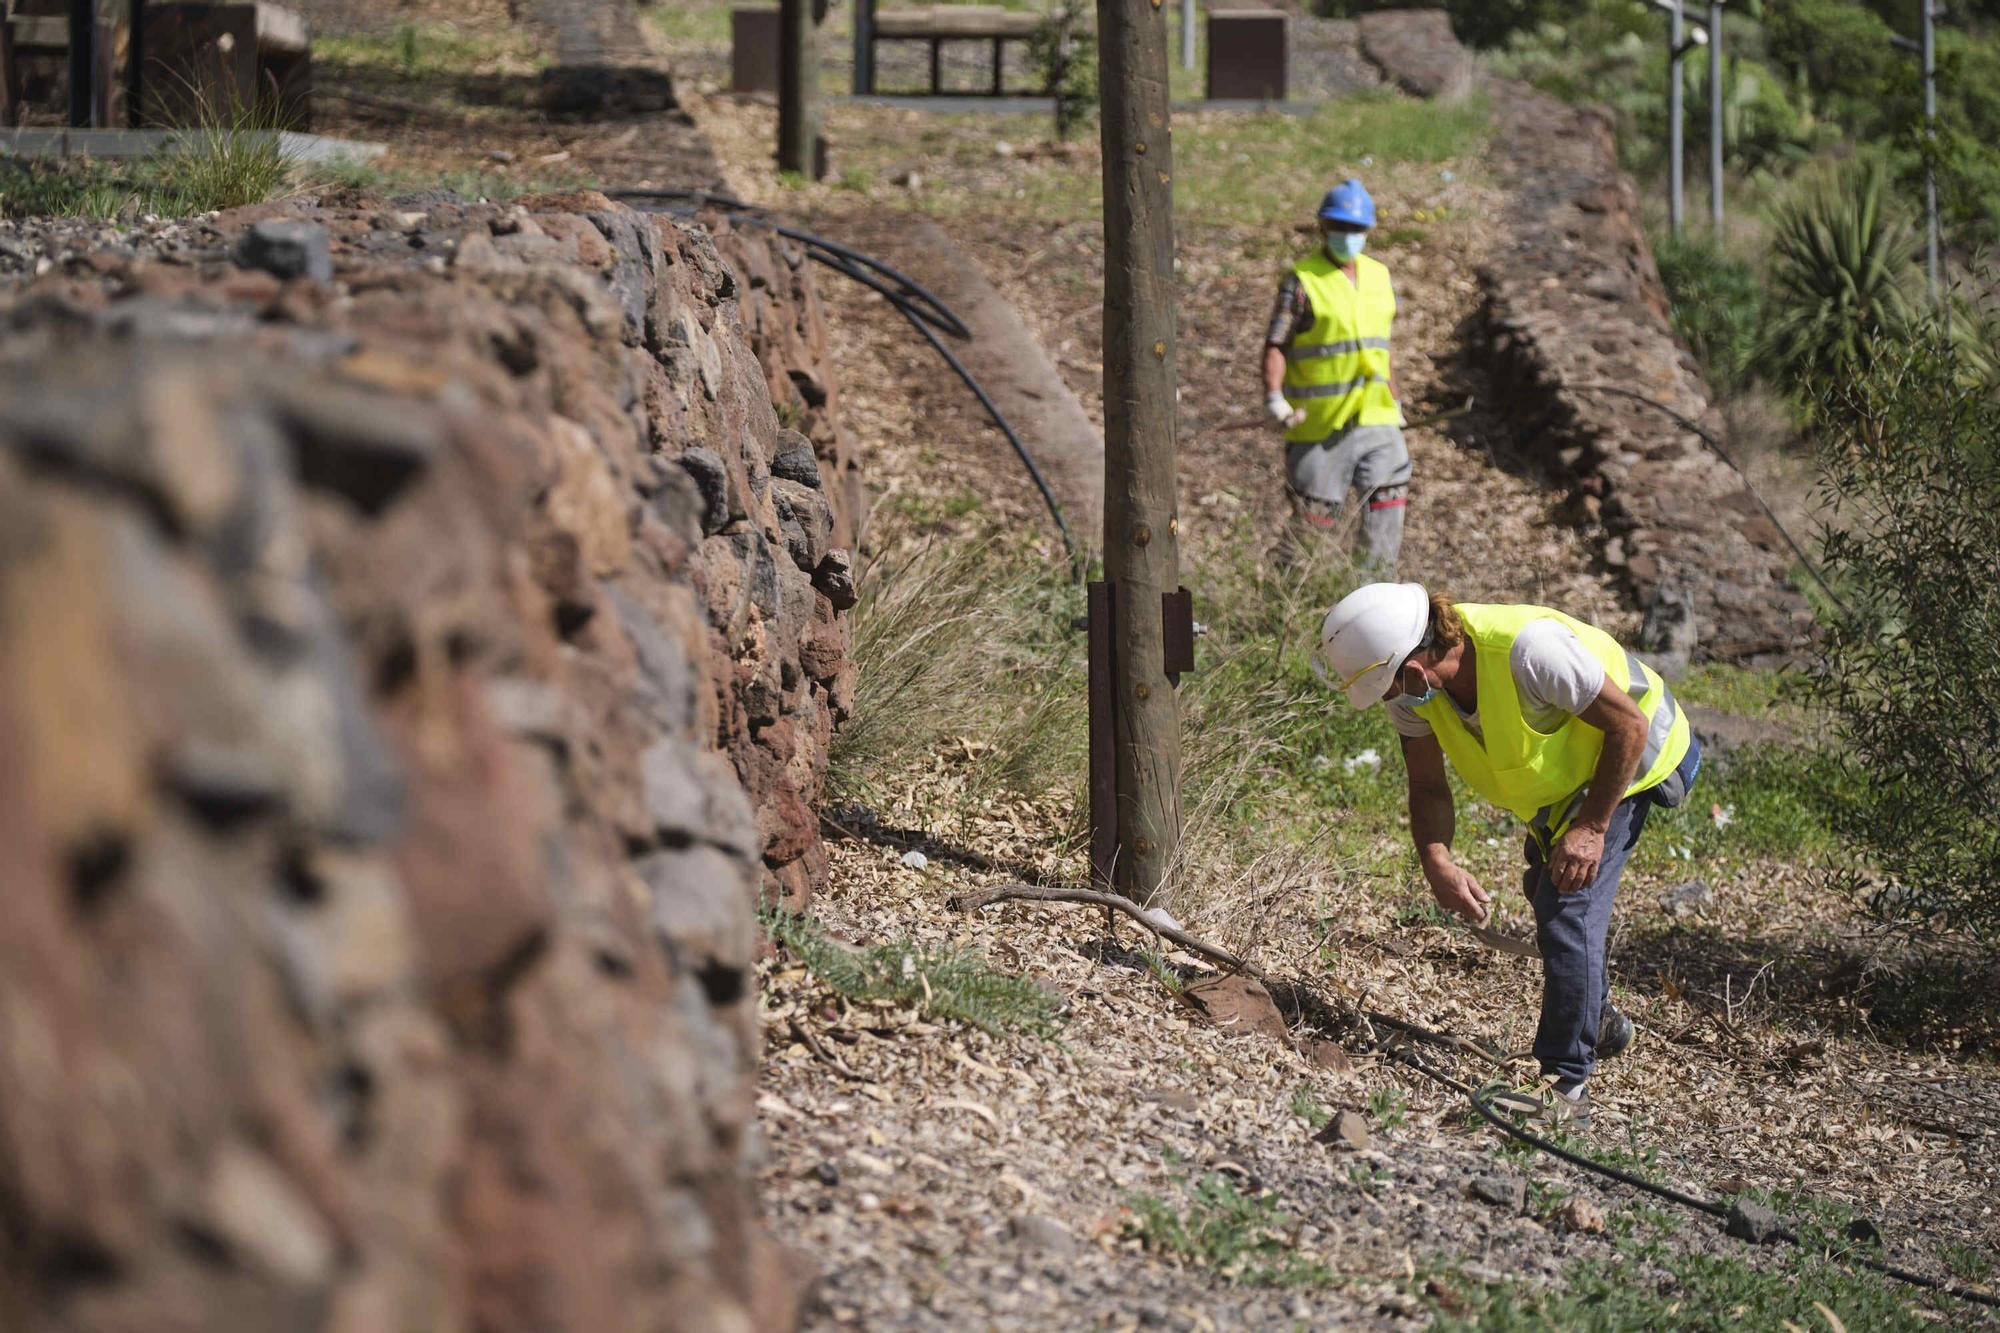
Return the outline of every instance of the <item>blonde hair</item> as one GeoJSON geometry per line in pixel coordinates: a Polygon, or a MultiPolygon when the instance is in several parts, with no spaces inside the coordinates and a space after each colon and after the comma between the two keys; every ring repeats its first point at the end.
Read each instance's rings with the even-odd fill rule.
{"type": "Polygon", "coordinates": [[[1448,651],[1464,641],[1466,637],[1465,626],[1451,599],[1441,592],[1430,592],[1429,597],[1429,620],[1426,638],[1432,648],[1440,652],[1448,651]]]}

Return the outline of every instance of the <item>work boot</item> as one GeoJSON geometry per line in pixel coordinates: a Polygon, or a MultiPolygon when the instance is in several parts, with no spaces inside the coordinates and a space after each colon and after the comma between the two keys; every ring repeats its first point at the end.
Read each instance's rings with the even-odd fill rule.
{"type": "Polygon", "coordinates": [[[1629,1048],[1636,1034],[1636,1026],[1630,1018],[1614,1006],[1606,1003],[1603,1008],[1595,1046],[1595,1057],[1601,1060],[1618,1056],[1629,1048]]]}

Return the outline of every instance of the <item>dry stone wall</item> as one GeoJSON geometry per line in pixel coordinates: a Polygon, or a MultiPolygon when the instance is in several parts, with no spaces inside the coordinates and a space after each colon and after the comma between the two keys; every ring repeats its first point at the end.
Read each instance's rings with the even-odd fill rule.
{"type": "Polygon", "coordinates": [[[797,1272],[759,1227],[752,1190],[759,889],[802,901],[825,873],[814,813],[828,742],[849,702],[846,464],[812,291],[800,257],[762,236],[711,237],[583,194],[507,206],[347,197],[137,229],[42,222],[0,234],[0,821],[6,903],[0,942],[0,1327],[60,1330],[762,1330],[794,1322],[797,1272]]]}
{"type": "Polygon", "coordinates": [[[1694,656],[1752,662],[1783,660],[1797,652],[1810,628],[1810,611],[1788,581],[1791,558],[1782,536],[1735,473],[1682,424],[1652,405],[1596,386],[1643,394],[1722,440],[1726,430],[1692,358],[1670,329],[1665,295],[1644,236],[1634,184],[1619,168],[1610,115],[1600,109],[1570,106],[1524,85],[1505,83],[1493,88],[1494,156],[1510,198],[1499,241],[1484,267],[1485,327],[1474,341],[1494,402],[1531,458],[1573,484],[1569,513],[1576,523],[1603,531],[1601,557],[1649,617],[1645,646],[1673,665],[1694,656]]]}

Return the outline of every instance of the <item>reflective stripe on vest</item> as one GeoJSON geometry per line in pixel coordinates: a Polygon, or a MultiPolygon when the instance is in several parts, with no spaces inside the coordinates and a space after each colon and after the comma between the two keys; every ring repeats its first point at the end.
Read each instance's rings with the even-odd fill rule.
{"type": "Polygon", "coordinates": [[[1390,335],[1397,303],[1386,267],[1366,255],[1356,259],[1354,281],[1322,252],[1295,264],[1294,271],[1310,304],[1314,323],[1291,342],[1286,351],[1285,398],[1304,411],[1304,420],[1286,433],[1288,442],[1320,443],[1355,425],[1399,425],[1400,413],[1388,384],[1390,335]]]}
{"type": "Polygon", "coordinates": [[[1511,665],[1512,646],[1520,631],[1540,619],[1555,619],[1570,629],[1604,667],[1610,679],[1633,698],[1648,721],[1646,742],[1625,797],[1646,790],[1669,777],[1688,750],[1690,731],[1684,714],[1661,677],[1602,631],[1562,613],[1542,607],[1461,604],[1456,607],[1465,624],[1474,658],[1482,739],[1475,737],[1443,693],[1419,709],[1460,776],[1485,799],[1518,815],[1546,840],[1560,833],[1574,817],[1602,752],[1603,732],[1572,715],[1552,733],[1538,732],[1526,722],[1511,665]]]}

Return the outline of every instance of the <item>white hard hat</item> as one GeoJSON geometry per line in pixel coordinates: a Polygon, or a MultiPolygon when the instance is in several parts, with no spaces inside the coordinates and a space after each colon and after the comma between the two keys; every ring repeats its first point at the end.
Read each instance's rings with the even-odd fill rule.
{"type": "Polygon", "coordinates": [[[1330,683],[1345,691],[1355,709],[1364,709],[1381,700],[1401,664],[1423,643],[1429,623],[1429,597],[1424,587],[1415,583],[1373,583],[1354,590],[1331,608],[1324,618],[1317,650],[1330,683]]]}

